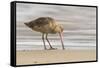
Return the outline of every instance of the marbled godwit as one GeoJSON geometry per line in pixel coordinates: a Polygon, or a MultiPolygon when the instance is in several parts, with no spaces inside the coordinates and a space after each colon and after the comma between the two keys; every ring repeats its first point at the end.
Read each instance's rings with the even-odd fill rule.
{"type": "Polygon", "coordinates": [[[62,45],[62,49],[64,49],[64,46],[62,37],[63,27],[61,25],[57,24],[55,20],[53,18],[49,17],[41,17],[39,18],[38,18],[34,20],[27,23],[23,23],[26,25],[30,28],[35,31],[43,33],[42,34],[42,38],[44,46],[44,49],[47,49],[45,43],[44,37],[45,33],[47,35],[45,37],[50,47],[50,49],[56,49],[52,47],[47,37],[49,33],[54,34],[59,33],[59,34],[61,41],[62,45]]]}

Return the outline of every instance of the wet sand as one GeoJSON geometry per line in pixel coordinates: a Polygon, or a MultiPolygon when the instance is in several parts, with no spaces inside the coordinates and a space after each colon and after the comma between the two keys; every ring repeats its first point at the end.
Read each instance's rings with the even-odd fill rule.
{"type": "Polygon", "coordinates": [[[69,49],[65,49],[67,50],[38,50],[24,51],[17,51],[17,57],[16,55],[17,61],[17,65],[23,65],[34,64],[38,64],[53,63],[68,62],[84,61],[86,61],[96,60],[96,50],[94,49],[88,49],[90,50],[86,49],[81,50],[73,49],[69,50],[71,49],[69,49]]]}

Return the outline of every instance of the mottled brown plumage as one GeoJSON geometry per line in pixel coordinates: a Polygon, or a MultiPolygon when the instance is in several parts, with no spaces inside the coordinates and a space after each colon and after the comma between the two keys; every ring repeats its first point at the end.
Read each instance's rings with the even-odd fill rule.
{"type": "Polygon", "coordinates": [[[39,18],[38,18],[34,20],[29,22],[30,23],[25,23],[25,25],[26,25],[30,28],[35,31],[43,33],[42,34],[42,39],[44,44],[44,48],[47,49],[45,45],[44,36],[45,33],[46,35],[46,39],[50,46],[50,49],[55,49],[53,48],[52,47],[47,37],[48,35],[48,33],[54,34],[59,33],[60,36],[63,49],[64,49],[63,40],[62,42],[62,37],[63,27],[61,25],[57,24],[55,20],[53,18],[49,17],[41,17],[39,18]]]}

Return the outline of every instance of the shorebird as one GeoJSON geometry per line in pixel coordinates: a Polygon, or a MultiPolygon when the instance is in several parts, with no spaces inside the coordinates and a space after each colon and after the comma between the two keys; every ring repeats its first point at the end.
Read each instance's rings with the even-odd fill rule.
{"type": "Polygon", "coordinates": [[[47,36],[49,35],[47,34],[54,34],[58,33],[59,34],[62,46],[62,49],[66,49],[64,47],[62,36],[63,31],[63,27],[54,20],[53,18],[49,17],[40,17],[36,19],[29,22],[25,23],[24,24],[33,30],[38,32],[42,33],[42,38],[44,46],[44,49],[47,49],[45,43],[45,42],[46,41],[44,40],[46,39],[50,47],[50,49],[56,49],[52,47],[49,41],[47,36]],[[45,37],[46,38],[44,39],[44,38],[45,35],[45,37]]]}

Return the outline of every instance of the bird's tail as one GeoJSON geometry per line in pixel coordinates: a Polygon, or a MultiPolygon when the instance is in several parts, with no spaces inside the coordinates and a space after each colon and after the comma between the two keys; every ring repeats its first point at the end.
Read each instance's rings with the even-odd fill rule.
{"type": "Polygon", "coordinates": [[[33,26],[33,25],[30,21],[29,23],[25,22],[27,23],[23,23],[30,28],[34,27],[33,26]]]}
{"type": "Polygon", "coordinates": [[[28,26],[28,23],[23,23],[27,26],[28,26]]]}
{"type": "Polygon", "coordinates": [[[30,23],[26,23],[28,22],[24,23],[26,26],[31,27],[30,23]]]}

